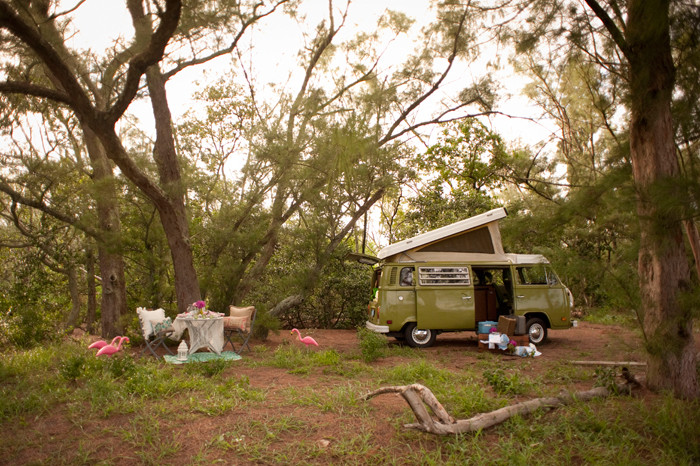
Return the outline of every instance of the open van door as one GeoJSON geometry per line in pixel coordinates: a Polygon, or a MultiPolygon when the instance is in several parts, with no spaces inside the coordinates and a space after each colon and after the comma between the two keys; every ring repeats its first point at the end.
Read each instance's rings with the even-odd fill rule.
{"type": "Polygon", "coordinates": [[[376,257],[366,254],[353,252],[348,254],[344,257],[348,260],[356,261],[362,264],[369,265],[374,265],[378,263],[380,259],[376,257]]]}

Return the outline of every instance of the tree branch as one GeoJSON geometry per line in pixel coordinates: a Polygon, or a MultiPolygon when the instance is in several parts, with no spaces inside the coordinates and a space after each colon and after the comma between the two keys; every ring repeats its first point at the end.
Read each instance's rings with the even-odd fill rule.
{"type": "MultiPolygon", "coordinates": [[[[160,23],[150,38],[149,43],[145,50],[137,54],[130,60],[123,90],[112,107],[106,113],[106,120],[114,125],[126,110],[138,91],[141,77],[145,72],[147,68],[159,62],[163,57],[167,44],[176,30],[180,17],[182,5],[180,0],[166,0],[165,10],[159,13],[160,23]]],[[[131,12],[134,0],[128,0],[128,5],[131,12]]]]}
{"type": "Polygon", "coordinates": [[[454,420],[440,403],[428,387],[418,384],[399,386],[382,387],[363,396],[361,400],[366,401],[376,396],[389,393],[400,394],[406,401],[414,412],[418,422],[404,425],[404,427],[439,435],[451,435],[479,431],[499,424],[515,415],[522,415],[531,413],[541,408],[554,408],[578,401],[585,401],[599,397],[606,397],[613,393],[630,393],[632,388],[639,386],[639,382],[628,374],[626,383],[616,385],[610,388],[600,387],[574,393],[564,393],[557,397],[551,397],[537,398],[495,410],[491,412],[479,414],[469,419],[454,420]],[[426,405],[431,409],[433,416],[428,412],[426,405]]]}
{"type": "Polygon", "coordinates": [[[260,14],[256,14],[258,7],[263,6],[262,2],[254,6],[252,16],[246,20],[242,22],[241,27],[229,46],[223,49],[218,50],[206,56],[199,58],[194,58],[177,64],[174,68],[163,73],[166,81],[179,72],[191,66],[202,64],[214,59],[232,52],[237,46],[241,38],[248,28],[259,20],[274,13],[280,6],[291,0],[281,0],[276,3],[268,10],[260,14]]]}
{"type": "Polygon", "coordinates": [[[4,180],[0,180],[0,192],[3,192],[12,198],[13,203],[22,204],[34,208],[47,214],[82,231],[86,234],[98,240],[104,240],[102,233],[91,226],[84,224],[80,219],[59,211],[45,204],[41,201],[27,198],[15,190],[4,180]]]}
{"type": "Polygon", "coordinates": [[[23,42],[36,53],[60,84],[66,97],[70,99],[67,103],[65,99],[60,100],[70,105],[75,111],[84,116],[93,114],[91,102],[68,66],[56,51],[41,35],[38,30],[34,29],[19,17],[11,6],[4,1],[0,1],[0,28],[4,28],[23,42]]]}
{"type": "Polygon", "coordinates": [[[29,96],[45,98],[60,103],[70,106],[73,102],[67,94],[58,90],[23,82],[5,81],[0,83],[0,93],[13,94],[20,94],[29,96]]]}
{"type": "Polygon", "coordinates": [[[451,53],[447,60],[448,64],[436,82],[432,85],[430,89],[409,105],[401,114],[392,125],[386,133],[385,137],[379,143],[380,146],[406,132],[405,130],[396,135],[392,135],[396,128],[407,119],[408,115],[433,94],[436,92],[449,73],[457,56],[459,48],[459,38],[461,37],[464,24],[466,20],[469,8],[467,4],[461,17],[457,28],[457,32],[455,36],[451,53]]]}
{"type": "Polygon", "coordinates": [[[612,38],[626,57],[629,59],[629,52],[630,54],[629,46],[621,30],[617,26],[614,21],[596,0],[585,0],[586,4],[590,7],[598,18],[602,21],[605,28],[610,33],[612,38]]]}

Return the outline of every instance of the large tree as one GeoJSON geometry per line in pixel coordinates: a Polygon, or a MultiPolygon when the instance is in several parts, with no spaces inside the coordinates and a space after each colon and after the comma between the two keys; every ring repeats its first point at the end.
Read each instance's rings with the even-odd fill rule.
{"type": "MultiPolygon", "coordinates": [[[[72,10],[58,12],[58,4],[46,1],[28,3],[4,1],[0,4],[0,26],[13,41],[20,44],[28,54],[9,49],[17,55],[17,63],[29,70],[35,61],[49,78],[48,82],[38,79],[31,73],[8,74],[9,78],[0,84],[0,92],[50,99],[68,107],[79,120],[91,155],[104,153],[104,157],[96,168],[112,169],[102,162],[108,159],[153,203],[159,214],[170,249],[179,310],[184,310],[188,304],[200,298],[200,291],[193,260],[185,198],[185,188],[182,182],[165,87],[167,80],[184,69],[207,62],[232,51],[246,29],[258,19],[275,11],[285,0],[270,3],[203,0],[189,4],[181,22],[182,4],[177,0],[152,1],[128,0],[127,5],[135,30],[134,39],[125,46],[119,42],[102,58],[95,58],[96,70],[82,64],[79,50],[69,50],[65,44],[70,30],[64,19],[72,10]],[[131,156],[117,132],[117,124],[138,94],[144,75],[154,115],[156,139],[153,151],[156,170],[155,176],[145,169],[131,156]],[[168,68],[164,72],[159,65],[165,56],[168,68]],[[169,42],[177,42],[171,47],[176,51],[165,53],[169,42]]],[[[115,214],[106,225],[113,226],[119,221],[115,214]]]]}
{"type": "Polygon", "coordinates": [[[689,296],[693,287],[684,242],[684,212],[689,211],[689,201],[678,163],[672,111],[673,94],[676,90],[674,57],[671,45],[671,15],[674,3],[668,0],[639,0],[599,2],[595,0],[585,0],[586,6],[582,12],[573,2],[543,1],[534,3],[529,25],[537,25],[521,37],[521,44],[533,44],[540,36],[565,38],[613,79],[620,76],[626,84],[626,106],[629,111],[629,147],[636,197],[636,210],[640,233],[638,272],[641,301],[640,315],[648,357],[648,385],[656,389],[670,389],[679,397],[696,398],[699,393],[696,366],[696,352],[693,337],[693,316],[689,296]]]}

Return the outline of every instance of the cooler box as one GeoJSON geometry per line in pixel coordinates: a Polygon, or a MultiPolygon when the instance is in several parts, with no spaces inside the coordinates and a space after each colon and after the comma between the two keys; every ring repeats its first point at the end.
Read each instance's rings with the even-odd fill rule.
{"type": "Polygon", "coordinates": [[[490,333],[490,329],[493,327],[497,327],[498,323],[494,321],[481,321],[483,322],[478,322],[477,327],[477,333],[480,334],[486,334],[490,333]]]}

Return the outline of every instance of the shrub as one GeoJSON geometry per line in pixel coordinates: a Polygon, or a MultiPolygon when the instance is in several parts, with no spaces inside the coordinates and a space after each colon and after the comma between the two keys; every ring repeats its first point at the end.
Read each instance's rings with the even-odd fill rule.
{"type": "Polygon", "coordinates": [[[502,369],[498,368],[484,371],[483,376],[496,393],[503,395],[512,395],[523,394],[528,385],[521,380],[517,372],[509,375],[502,369]]]}
{"type": "Polygon", "coordinates": [[[360,343],[360,348],[363,361],[367,363],[374,361],[380,357],[382,357],[388,345],[386,338],[381,335],[364,328],[358,328],[358,335],[360,343]]]}

